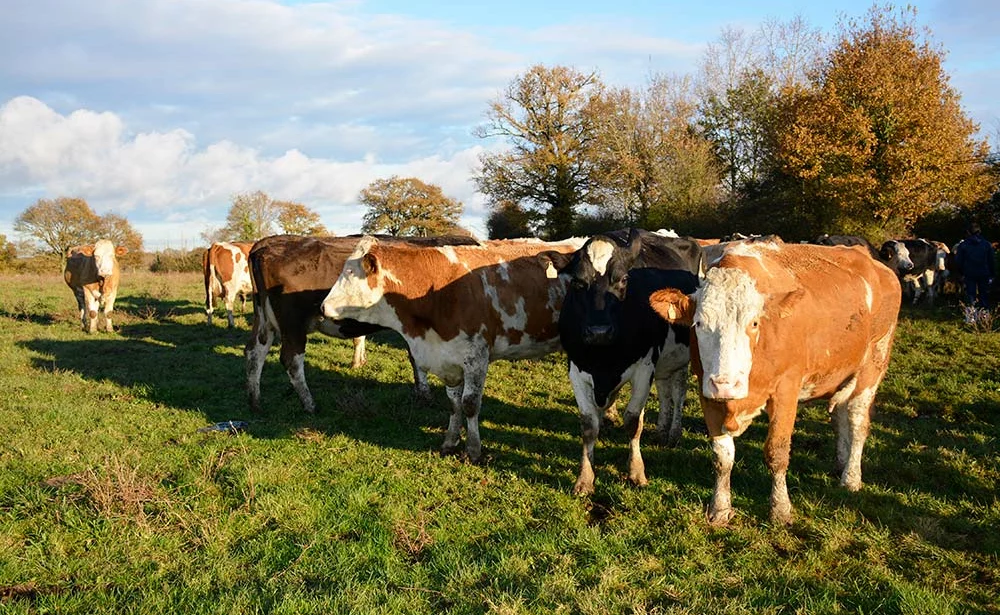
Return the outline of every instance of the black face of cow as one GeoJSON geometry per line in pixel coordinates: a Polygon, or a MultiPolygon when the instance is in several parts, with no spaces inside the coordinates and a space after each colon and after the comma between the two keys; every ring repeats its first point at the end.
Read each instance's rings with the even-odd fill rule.
{"type": "Polygon", "coordinates": [[[628,273],[638,257],[640,245],[637,237],[627,246],[619,245],[614,239],[602,236],[590,239],[577,253],[562,273],[569,275],[570,282],[560,315],[560,333],[582,340],[586,345],[608,345],[614,343],[617,337],[623,302],[627,291],[628,273]]]}

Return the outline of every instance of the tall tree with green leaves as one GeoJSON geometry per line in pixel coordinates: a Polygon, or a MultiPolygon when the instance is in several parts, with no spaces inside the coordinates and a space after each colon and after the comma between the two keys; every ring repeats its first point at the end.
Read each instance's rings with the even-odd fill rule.
{"type": "Polygon", "coordinates": [[[476,128],[475,135],[484,138],[499,138],[509,142],[510,149],[499,152],[486,152],[480,156],[481,169],[474,179],[478,188],[492,203],[515,202],[538,212],[542,221],[542,233],[551,240],[571,235],[577,207],[586,204],[599,204],[600,198],[596,176],[596,166],[590,151],[596,132],[594,106],[599,100],[603,86],[596,73],[585,74],[564,66],[547,67],[537,64],[511,83],[502,96],[490,103],[485,124],[476,128]]]}
{"type": "Polygon", "coordinates": [[[914,25],[915,8],[871,7],[865,21],[849,20],[840,24],[839,41],[825,62],[811,74],[808,88],[783,100],[777,144],[778,163],[805,203],[814,209],[812,218],[825,229],[865,234],[871,237],[905,234],[916,220],[944,203],[967,206],[988,198],[997,184],[986,163],[987,141],[974,138],[978,127],[966,116],[942,66],[943,52],[929,42],[929,31],[920,37],[914,25]]]}
{"type": "Polygon", "coordinates": [[[453,233],[459,230],[459,220],[463,210],[463,203],[445,195],[439,186],[428,184],[416,178],[403,178],[393,176],[387,179],[375,180],[360,193],[359,199],[368,209],[363,218],[362,231],[366,233],[384,233],[395,236],[408,236],[423,237],[453,233]]]}

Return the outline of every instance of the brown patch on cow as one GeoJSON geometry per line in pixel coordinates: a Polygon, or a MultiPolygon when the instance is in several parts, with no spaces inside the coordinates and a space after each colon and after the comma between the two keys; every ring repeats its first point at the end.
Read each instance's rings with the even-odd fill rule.
{"type": "Polygon", "coordinates": [[[375,243],[368,253],[374,256],[382,273],[378,277],[383,286],[385,300],[401,319],[404,334],[410,337],[425,337],[431,328],[444,340],[451,340],[462,334],[480,334],[492,342],[505,332],[504,318],[494,310],[493,299],[486,296],[487,285],[494,293],[500,308],[508,318],[517,314],[519,301],[524,301],[523,311],[527,318],[522,334],[537,340],[557,338],[558,330],[551,309],[543,309],[549,300],[549,293],[539,289],[556,289],[562,293],[562,281],[550,279],[545,273],[550,261],[538,256],[544,251],[571,253],[579,246],[569,243],[494,241],[485,246],[454,246],[450,248],[457,259],[457,263],[439,251],[375,243]],[[485,314],[462,306],[484,306],[485,314]],[[529,306],[526,302],[543,302],[542,306],[529,306]]]}

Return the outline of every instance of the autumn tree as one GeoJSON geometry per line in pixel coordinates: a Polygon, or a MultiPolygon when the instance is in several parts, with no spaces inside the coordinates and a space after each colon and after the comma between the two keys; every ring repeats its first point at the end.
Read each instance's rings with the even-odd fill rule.
{"type": "Polygon", "coordinates": [[[651,77],[644,90],[634,91],[627,88],[610,90],[603,96],[600,112],[596,114],[597,137],[592,152],[598,170],[597,177],[606,203],[614,206],[625,215],[616,217],[630,224],[645,227],[675,226],[683,219],[689,218],[705,207],[715,204],[719,174],[711,143],[694,129],[696,106],[689,78],[651,77]]]}
{"type": "Polygon", "coordinates": [[[943,203],[968,205],[987,198],[995,185],[984,161],[988,150],[986,142],[974,139],[978,127],[966,117],[942,67],[943,52],[918,35],[913,24],[916,9],[909,8],[895,13],[891,6],[870,8],[866,21],[841,21],[839,39],[829,57],[810,75],[809,87],[783,101],[777,154],[782,170],[811,211],[816,227],[877,237],[906,233],[915,220],[943,203]]]}
{"type": "Polygon", "coordinates": [[[92,243],[99,239],[105,238],[128,248],[137,261],[140,257],[143,245],[141,236],[123,216],[109,213],[104,216],[97,215],[85,200],[79,198],[59,197],[55,199],[40,199],[30,206],[16,218],[13,227],[15,231],[31,238],[43,245],[46,252],[63,258],[68,247],[92,243]]]}
{"type": "Polygon", "coordinates": [[[542,233],[552,240],[571,234],[575,212],[580,205],[599,203],[595,176],[596,168],[590,150],[595,134],[594,105],[604,87],[595,73],[583,74],[571,68],[536,65],[514,80],[500,97],[490,103],[485,124],[476,128],[475,135],[484,138],[498,138],[508,141],[510,149],[500,152],[488,152],[480,155],[481,171],[474,177],[478,188],[493,203],[514,202],[538,212],[542,220],[542,233]]]}
{"type": "Polygon", "coordinates": [[[203,239],[209,243],[224,241],[238,241],[251,242],[276,233],[276,228],[282,209],[280,202],[273,199],[263,191],[258,191],[233,194],[225,225],[221,228],[208,230],[202,234],[203,239]]]}
{"type": "Polygon", "coordinates": [[[329,235],[329,232],[320,220],[320,215],[303,204],[277,200],[276,204],[279,210],[278,223],[284,233],[302,235],[329,235]]]}
{"type": "Polygon", "coordinates": [[[384,233],[395,236],[414,236],[423,237],[451,233],[457,229],[463,206],[460,202],[443,194],[442,188],[432,184],[427,184],[416,178],[403,178],[393,176],[387,179],[377,179],[360,192],[359,199],[368,209],[363,218],[362,231],[366,233],[384,233]]]}

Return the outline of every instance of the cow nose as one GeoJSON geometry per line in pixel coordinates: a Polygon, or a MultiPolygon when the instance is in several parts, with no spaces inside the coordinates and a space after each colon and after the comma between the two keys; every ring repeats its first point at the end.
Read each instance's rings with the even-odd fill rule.
{"type": "Polygon", "coordinates": [[[584,339],[585,343],[595,345],[606,345],[611,343],[614,335],[614,328],[610,325],[601,325],[597,326],[590,326],[585,329],[584,334],[584,339]]]}
{"type": "Polygon", "coordinates": [[[740,397],[741,382],[728,376],[722,375],[713,375],[708,378],[708,391],[706,391],[706,397],[713,399],[735,399],[740,397]]]}

